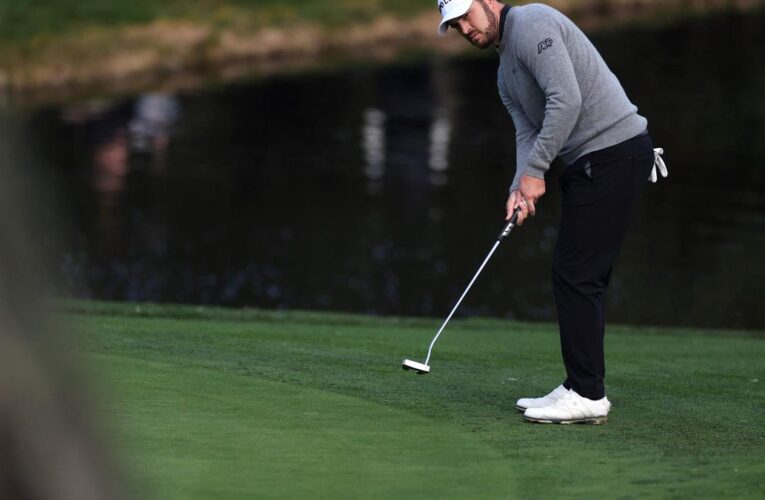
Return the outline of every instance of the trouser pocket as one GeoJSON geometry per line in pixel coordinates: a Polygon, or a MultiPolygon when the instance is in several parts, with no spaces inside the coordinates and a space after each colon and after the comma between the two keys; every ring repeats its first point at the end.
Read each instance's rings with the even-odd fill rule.
{"type": "Polygon", "coordinates": [[[642,188],[640,181],[641,175],[647,181],[653,159],[653,148],[650,136],[645,134],[608,148],[587,154],[570,165],[559,179],[563,206],[584,206],[598,202],[615,191],[622,192],[631,186],[642,188]]]}

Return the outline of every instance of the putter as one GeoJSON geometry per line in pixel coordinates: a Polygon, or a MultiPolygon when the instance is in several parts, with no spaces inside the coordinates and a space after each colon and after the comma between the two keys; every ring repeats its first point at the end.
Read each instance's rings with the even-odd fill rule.
{"type": "Polygon", "coordinates": [[[447,324],[472,286],[475,281],[503,239],[508,236],[516,224],[518,214],[520,211],[520,206],[515,210],[511,218],[506,224],[504,228],[497,238],[494,245],[452,310],[430,343],[426,359],[424,363],[420,363],[409,359],[404,359],[402,365],[402,369],[413,371],[419,374],[426,374],[430,372],[429,362],[431,357],[433,347],[447,324]]]}

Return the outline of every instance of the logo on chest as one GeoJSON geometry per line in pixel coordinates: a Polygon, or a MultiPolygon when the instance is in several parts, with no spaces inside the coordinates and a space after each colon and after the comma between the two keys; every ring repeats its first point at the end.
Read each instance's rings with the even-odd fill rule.
{"type": "Polygon", "coordinates": [[[553,40],[550,38],[546,38],[546,39],[538,43],[538,54],[540,54],[545,50],[553,46],[553,40]]]}

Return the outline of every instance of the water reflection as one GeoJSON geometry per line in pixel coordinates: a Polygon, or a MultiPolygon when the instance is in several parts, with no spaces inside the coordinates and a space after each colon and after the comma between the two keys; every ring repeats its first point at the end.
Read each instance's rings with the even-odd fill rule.
{"type": "Polygon", "coordinates": [[[362,148],[364,152],[365,163],[364,168],[364,174],[370,182],[370,192],[375,191],[379,188],[379,181],[383,178],[385,171],[385,163],[386,159],[385,150],[386,145],[385,138],[385,122],[386,118],[385,113],[378,109],[374,108],[368,108],[363,115],[364,121],[362,129],[362,148]]]}
{"type": "MultiPolygon", "coordinates": [[[[281,308],[319,308],[387,314],[444,315],[458,297],[501,225],[506,194],[514,168],[514,131],[495,91],[496,61],[490,59],[437,59],[417,64],[292,76],[257,83],[232,85],[188,95],[150,94],[129,99],[35,111],[27,125],[48,159],[52,177],[70,202],[77,231],[60,263],[69,294],[100,298],[242,305],[281,308]]],[[[765,16],[751,14],[694,21],[655,32],[637,30],[601,36],[595,41],[649,121],[652,133],[664,150],[673,175],[669,182],[649,188],[613,277],[608,320],[618,322],[764,327],[765,175],[761,166],[765,151],[765,100],[761,92],[765,66],[757,48],[764,46],[765,16]]],[[[548,320],[554,316],[549,279],[550,256],[556,237],[559,197],[556,179],[562,166],[554,165],[539,215],[501,248],[462,307],[461,314],[481,314],[548,320]]]]}
{"type": "Polygon", "coordinates": [[[430,179],[431,183],[437,186],[442,186],[447,183],[448,179],[446,172],[448,168],[448,157],[451,134],[451,123],[448,110],[442,108],[436,110],[434,114],[434,120],[431,127],[430,132],[429,165],[431,170],[430,179]]]}
{"type": "Polygon", "coordinates": [[[180,117],[180,106],[176,97],[172,94],[156,93],[151,93],[139,96],[136,100],[134,108],[134,115],[128,126],[130,134],[130,149],[133,154],[147,154],[152,158],[151,165],[154,174],[160,174],[166,170],[166,153],[169,147],[174,125],[180,117]]]}
{"type": "Polygon", "coordinates": [[[103,137],[94,147],[93,156],[93,164],[94,170],[93,177],[94,189],[101,193],[122,192],[125,187],[125,183],[129,169],[128,158],[128,143],[126,130],[121,128],[112,131],[107,137],[103,137]]]}

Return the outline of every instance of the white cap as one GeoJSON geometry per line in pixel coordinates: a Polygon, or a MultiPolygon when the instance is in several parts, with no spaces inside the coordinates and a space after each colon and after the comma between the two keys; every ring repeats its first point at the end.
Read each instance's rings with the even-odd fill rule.
{"type": "Polygon", "coordinates": [[[473,0],[437,0],[437,6],[442,16],[442,20],[438,30],[441,35],[445,34],[449,28],[448,24],[450,21],[463,15],[469,10],[473,0]]]}

